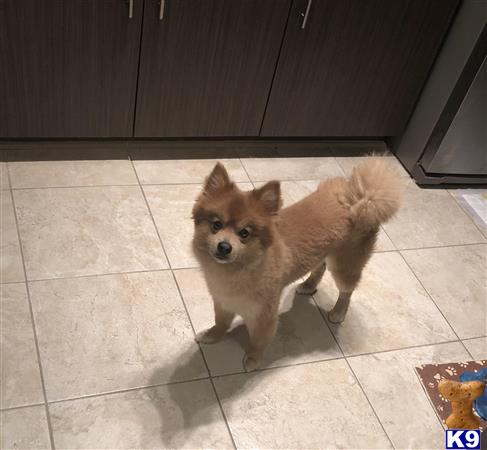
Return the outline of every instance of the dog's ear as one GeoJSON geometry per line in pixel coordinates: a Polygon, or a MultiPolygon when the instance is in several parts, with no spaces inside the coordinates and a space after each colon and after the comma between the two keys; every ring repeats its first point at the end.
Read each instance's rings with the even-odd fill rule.
{"type": "Polygon", "coordinates": [[[204,187],[204,192],[209,193],[221,190],[222,189],[231,185],[232,183],[226,170],[224,166],[219,162],[218,162],[210,174],[206,179],[204,187]]]}
{"type": "Polygon", "coordinates": [[[282,205],[281,193],[280,188],[280,183],[277,181],[270,181],[260,188],[254,191],[254,195],[263,206],[265,211],[269,214],[274,215],[278,213],[282,205]]]}

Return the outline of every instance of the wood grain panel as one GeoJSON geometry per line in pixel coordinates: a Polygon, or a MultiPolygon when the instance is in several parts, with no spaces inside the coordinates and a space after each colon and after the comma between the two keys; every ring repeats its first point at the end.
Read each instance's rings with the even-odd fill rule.
{"type": "Polygon", "coordinates": [[[458,0],[313,0],[305,30],[301,27],[308,0],[295,0],[293,5],[262,131],[262,136],[393,136],[399,134],[404,128],[458,5],[458,0]]]}
{"type": "Polygon", "coordinates": [[[57,137],[71,138],[82,137],[127,137],[132,135],[143,0],[134,0],[134,12],[132,20],[128,18],[128,3],[122,0],[0,0],[0,137],[16,138],[57,137]]]}
{"type": "Polygon", "coordinates": [[[165,0],[164,20],[159,20],[159,3],[152,0],[147,0],[145,6],[144,23],[136,120],[136,137],[151,137],[258,136],[290,6],[289,0],[165,0]]]}

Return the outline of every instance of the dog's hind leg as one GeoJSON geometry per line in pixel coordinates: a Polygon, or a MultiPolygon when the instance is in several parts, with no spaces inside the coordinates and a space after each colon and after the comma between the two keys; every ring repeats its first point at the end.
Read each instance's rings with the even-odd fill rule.
{"type": "Polygon", "coordinates": [[[339,295],[336,303],[332,310],[328,314],[329,321],[333,323],[340,323],[344,320],[350,304],[351,295],[359,283],[361,275],[361,268],[353,267],[344,268],[332,267],[330,271],[339,291],[339,295]]]}
{"type": "Polygon", "coordinates": [[[328,318],[330,322],[335,324],[340,323],[344,320],[349,307],[352,292],[340,292],[336,303],[333,309],[328,312],[328,318]]]}
{"type": "Polygon", "coordinates": [[[296,291],[298,294],[311,295],[315,293],[318,285],[320,282],[326,270],[326,266],[325,261],[317,267],[317,268],[313,270],[305,281],[298,286],[296,291]]]}
{"type": "Polygon", "coordinates": [[[373,248],[376,238],[374,233],[365,238],[360,244],[344,248],[334,254],[327,256],[328,267],[339,291],[339,295],[336,303],[334,307],[328,314],[329,321],[333,323],[340,323],[344,320],[350,304],[351,295],[359,283],[364,268],[372,253],[373,248]]]}

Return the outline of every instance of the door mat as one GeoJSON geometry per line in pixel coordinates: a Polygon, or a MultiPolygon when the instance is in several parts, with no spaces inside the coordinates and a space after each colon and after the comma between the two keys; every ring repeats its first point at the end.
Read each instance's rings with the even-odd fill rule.
{"type": "MultiPolygon", "coordinates": [[[[437,364],[427,364],[416,367],[416,371],[426,393],[429,398],[436,413],[439,417],[445,428],[444,422],[451,412],[451,403],[441,395],[438,390],[438,384],[442,379],[458,381],[466,381],[477,380],[487,382],[486,378],[487,372],[487,360],[481,360],[479,361],[473,361],[453,363],[437,364]]],[[[481,420],[480,428],[487,431],[487,418],[485,415],[485,407],[487,404],[487,387],[483,396],[478,398],[474,408],[481,420]]]]}

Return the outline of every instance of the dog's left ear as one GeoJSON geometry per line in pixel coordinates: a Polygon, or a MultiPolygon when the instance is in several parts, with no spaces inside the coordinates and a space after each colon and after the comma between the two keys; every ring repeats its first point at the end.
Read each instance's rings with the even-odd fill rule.
{"type": "Polygon", "coordinates": [[[264,207],[265,211],[269,214],[273,215],[277,214],[280,209],[282,205],[281,193],[280,188],[280,183],[277,181],[270,181],[260,188],[255,190],[254,193],[255,196],[260,202],[264,207]]]}
{"type": "Polygon", "coordinates": [[[219,162],[218,162],[210,174],[207,178],[205,182],[204,188],[204,192],[210,193],[219,190],[228,186],[232,184],[228,174],[224,166],[219,162]]]}

